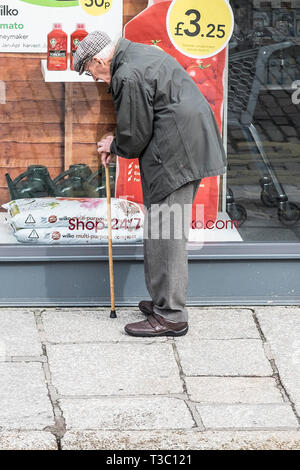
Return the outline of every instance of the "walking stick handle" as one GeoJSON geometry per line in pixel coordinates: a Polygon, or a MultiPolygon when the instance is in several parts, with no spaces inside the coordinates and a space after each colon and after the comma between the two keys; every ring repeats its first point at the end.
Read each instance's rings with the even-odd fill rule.
{"type": "Polygon", "coordinates": [[[112,243],[112,234],[111,211],[111,195],[110,184],[109,163],[105,167],[106,192],[107,200],[107,210],[108,232],[108,238],[109,260],[109,270],[110,286],[111,308],[110,318],[117,318],[115,307],[115,303],[114,280],[113,266],[112,243]]]}

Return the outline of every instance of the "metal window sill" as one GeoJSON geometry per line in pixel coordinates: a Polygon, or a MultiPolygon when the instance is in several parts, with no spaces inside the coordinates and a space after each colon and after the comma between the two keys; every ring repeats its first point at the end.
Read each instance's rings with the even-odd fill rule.
{"type": "MultiPolygon", "coordinates": [[[[247,243],[243,242],[211,243],[208,242],[201,246],[191,243],[189,245],[189,260],[231,260],[272,259],[300,259],[300,245],[298,242],[290,243],[279,243],[259,242],[247,243]]],[[[90,245],[86,246],[80,245],[58,245],[54,246],[40,245],[2,245],[0,247],[0,262],[57,262],[62,261],[66,262],[79,261],[106,261],[108,258],[108,245],[90,245]]],[[[114,259],[117,261],[138,260],[143,260],[143,244],[125,245],[118,244],[113,246],[114,259]]]]}

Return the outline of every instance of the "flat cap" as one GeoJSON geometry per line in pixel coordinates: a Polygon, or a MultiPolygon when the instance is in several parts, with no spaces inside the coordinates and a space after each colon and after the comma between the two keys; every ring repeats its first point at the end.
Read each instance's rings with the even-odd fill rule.
{"type": "Polygon", "coordinates": [[[94,31],[86,36],[79,44],[77,49],[74,55],[74,70],[78,72],[80,76],[84,71],[84,67],[87,61],[91,59],[112,42],[108,34],[102,31],[94,31]]]}

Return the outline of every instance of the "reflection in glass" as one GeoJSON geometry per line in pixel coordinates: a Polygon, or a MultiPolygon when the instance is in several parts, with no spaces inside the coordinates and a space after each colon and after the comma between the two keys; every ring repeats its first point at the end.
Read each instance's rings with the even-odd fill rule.
{"type": "Polygon", "coordinates": [[[270,2],[253,1],[231,1],[235,16],[234,34],[230,43],[229,60],[228,125],[228,146],[227,211],[231,218],[239,220],[239,232],[244,241],[300,241],[300,195],[299,191],[300,179],[300,164],[299,105],[294,101],[295,86],[294,82],[300,75],[299,51],[300,39],[299,23],[300,19],[300,8],[278,8],[270,2]]]}

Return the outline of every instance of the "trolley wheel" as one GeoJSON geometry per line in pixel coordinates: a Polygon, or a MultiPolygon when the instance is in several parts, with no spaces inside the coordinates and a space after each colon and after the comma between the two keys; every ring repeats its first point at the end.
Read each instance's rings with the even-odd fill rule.
{"type": "Polygon", "coordinates": [[[247,212],[245,208],[241,205],[237,204],[234,203],[233,205],[232,203],[229,209],[227,209],[228,216],[229,215],[231,220],[237,220],[240,227],[247,219],[247,212]]]}
{"type": "Polygon", "coordinates": [[[278,218],[280,222],[286,226],[293,226],[299,221],[300,217],[300,211],[299,207],[295,204],[290,202],[288,202],[285,209],[278,208],[278,218]]]}
{"type": "Polygon", "coordinates": [[[265,190],[261,192],[261,200],[263,204],[267,207],[271,207],[269,208],[275,207],[279,204],[278,203],[276,199],[276,196],[274,196],[267,191],[265,191],[265,190]]]}

